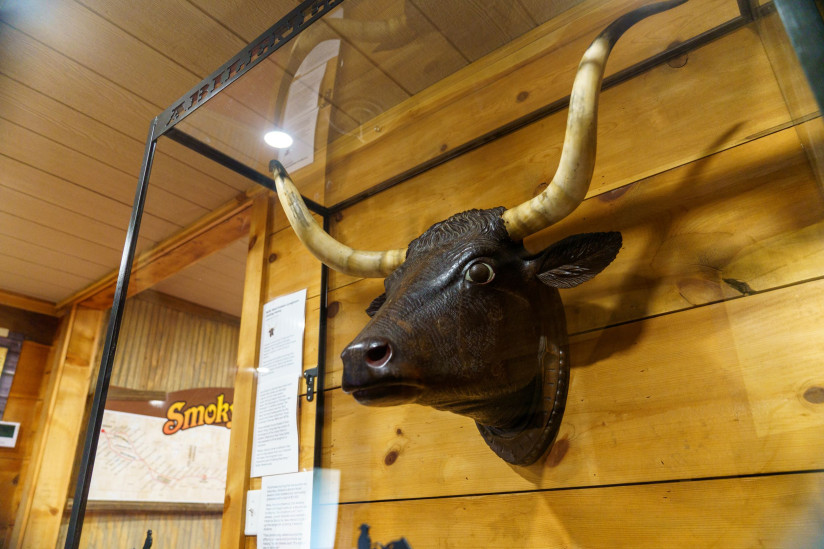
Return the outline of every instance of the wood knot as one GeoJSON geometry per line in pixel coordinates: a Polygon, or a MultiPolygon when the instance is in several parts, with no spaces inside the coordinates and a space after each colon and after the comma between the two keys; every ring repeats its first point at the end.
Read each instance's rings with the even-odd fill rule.
{"type": "Polygon", "coordinates": [[[342,221],[344,216],[343,216],[342,212],[335,212],[333,215],[333,220],[337,223],[341,222],[342,221]]]}
{"type": "Polygon", "coordinates": [[[276,253],[271,253],[268,257],[268,262],[271,263],[272,263],[277,260],[278,257],[276,253]]]}
{"type": "Polygon", "coordinates": [[[339,301],[334,301],[329,303],[327,307],[327,318],[333,318],[337,315],[340,310],[341,305],[339,301]]]}
{"type": "Polygon", "coordinates": [[[447,151],[448,147],[448,145],[446,144],[442,144],[440,148],[440,152],[444,153],[443,152],[447,151]]]}
{"type": "Polygon", "coordinates": [[[385,457],[384,461],[387,466],[390,466],[395,463],[399,455],[397,450],[391,450],[385,457]]]}
{"type": "Polygon", "coordinates": [[[529,96],[529,92],[527,91],[522,91],[517,94],[516,99],[517,102],[520,103],[526,100],[529,96]]]}
{"type": "Polygon", "coordinates": [[[398,428],[396,429],[396,433],[398,436],[402,436],[403,434],[403,432],[401,428],[398,428]]]}
{"type": "Polygon", "coordinates": [[[818,386],[814,386],[809,388],[805,391],[803,395],[804,399],[811,403],[816,404],[820,404],[824,403],[824,388],[818,386]]]}

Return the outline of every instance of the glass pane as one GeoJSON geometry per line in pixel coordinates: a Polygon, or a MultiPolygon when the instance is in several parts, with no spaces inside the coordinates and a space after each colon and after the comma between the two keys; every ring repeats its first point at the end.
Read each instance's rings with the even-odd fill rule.
{"type": "MultiPolygon", "coordinates": [[[[150,529],[156,546],[177,547],[219,547],[230,434],[251,203],[245,192],[258,185],[163,137],[157,149],[138,240],[139,244],[115,356],[83,527],[81,547],[96,547],[104,545],[142,546],[150,529]]],[[[105,338],[99,337],[100,353],[105,338]]]]}
{"type": "MultiPolygon", "coordinates": [[[[176,129],[266,176],[271,158],[282,160],[305,197],[329,208],[330,233],[349,247],[370,250],[414,248],[389,279],[331,271],[323,288],[318,262],[307,252],[274,204],[265,234],[260,305],[294,290],[307,289],[303,369],[314,367],[318,350],[326,349],[320,439],[314,431],[318,410],[302,393],[298,401],[299,469],[312,470],[316,454],[327,477],[319,484],[334,522],[335,547],[411,546],[584,547],[736,546],[815,547],[822,545],[824,380],[821,376],[822,311],[822,120],[771,3],[696,0],[638,23],[619,41],[605,69],[606,84],[601,92],[593,176],[581,203],[562,220],[513,237],[495,207],[516,208],[552,186],[568,126],[568,96],[582,56],[595,35],[642,1],[516,2],[348,0],[176,125],[176,129]],[[459,211],[489,230],[472,242],[465,227],[427,232],[459,211]],[[279,153],[262,141],[266,131],[284,129],[295,141],[279,153]]],[[[239,234],[189,266],[148,285],[129,301],[113,381],[116,395],[160,404],[169,438],[217,429],[233,374],[247,244],[239,234]],[[178,390],[228,388],[186,416],[178,390]]],[[[255,185],[170,140],[164,141],[156,162],[140,244],[144,252],[193,227],[214,227],[255,193],[255,185]]],[[[215,546],[220,532],[220,503],[177,501],[180,490],[139,505],[122,504],[133,546],[152,527],[159,546],[215,546]]],[[[201,450],[185,450],[192,473],[145,466],[140,487],[216,480],[201,450]]],[[[84,542],[91,546],[122,526],[109,503],[88,510],[84,542]]],[[[111,426],[119,438],[100,451],[117,466],[126,458],[114,451],[131,440],[111,426]]]]}
{"type": "MultiPolygon", "coordinates": [[[[387,171],[373,176],[351,178],[344,167],[335,171],[336,158],[346,161],[346,151],[382,137],[387,130],[401,130],[392,126],[398,122],[392,109],[448,77],[460,78],[460,71],[504,44],[517,40],[528,44],[540,35],[536,28],[581,2],[577,0],[551,3],[521,2],[512,10],[505,2],[494,2],[485,10],[467,3],[447,9],[439,2],[412,2],[348,0],[232,84],[179,124],[177,128],[265,174],[270,160],[277,156],[286,166],[304,196],[328,207],[380,183],[395,174],[387,171]],[[263,136],[274,129],[283,130],[293,138],[293,145],[279,152],[264,143],[263,136]]],[[[411,136],[393,138],[398,151],[422,146],[411,136]]],[[[415,155],[412,163],[442,155],[441,143],[429,143],[437,148],[415,155]]],[[[447,150],[459,144],[448,143],[447,150]]]]}

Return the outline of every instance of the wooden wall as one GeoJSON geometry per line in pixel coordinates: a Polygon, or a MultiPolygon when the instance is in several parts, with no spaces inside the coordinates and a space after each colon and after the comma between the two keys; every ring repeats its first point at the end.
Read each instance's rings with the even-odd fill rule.
{"type": "Polygon", "coordinates": [[[134,390],[167,392],[200,387],[231,387],[234,379],[239,320],[235,317],[152,291],[146,291],[129,300],[124,311],[121,333],[112,373],[111,385],[134,390]]]}
{"type": "MultiPolygon", "coordinates": [[[[135,391],[166,392],[199,387],[231,387],[235,378],[239,322],[237,318],[152,291],[146,291],[128,300],[124,312],[122,328],[111,380],[111,386],[135,391]]],[[[148,529],[152,529],[156,547],[194,548],[219,547],[221,514],[219,510],[205,512],[178,506],[144,504],[137,508],[114,504],[109,507],[99,504],[90,504],[85,517],[81,548],[141,547],[148,529]]],[[[60,529],[58,547],[64,543],[68,520],[67,514],[60,529]]]]}
{"type": "Polygon", "coordinates": [[[23,345],[6,408],[2,420],[21,423],[16,448],[0,448],[0,516],[0,547],[7,547],[10,535],[22,494],[22,486],[31,458],[33,442],[38,428],[46,384],[50,371],[48,358],[52,347],[27,340],[23,345]]]}
{"type": "MultiPolygon", "coordinates": [[[[605,91],[601,99],[597,166],[588,199],[569,219],[528,239],[527,247],[537,250],[572,233],[620,229],[625,241],[617,260],[593,281],[562,294],[569,322],[573,368],[567,409],[554,452],[530,468],[508,466],[487,448],[470,420],[415,405],[367,409],[340,391],[341,350],[368,321],[364,309],[382,290],[382,281],[331,275],[322,466],[342,471],[337,547],[355,547],[361,523],[371,524],[372,539],[385,543],[404,535],[413,547],[820,547],[824,530],[824,379],[820,365],[824,354],[824,254],[824,198],[800,136],[820,136],[821,117],[811,103],[801,124],[775,76],[781,69],[753,23],[605,91]]],[[[540,28],[529,39],[488,56],[447,82],[432,87],[380,121],[387,130],[367,143],[338,143],[327,168],[334,203],[457,146],[519,115],[519,96],[543,105],[568,93],[572,71],[589,39],[630,2],[585,2],[565,14],[564,26],[540,28]]],[[[564,110],[438,166],[343,211],[333,222],[332,234],[356,248],[375,249],[402,247],[433,223],[464,209],[515,205],[536,193],[554,171],[565,124],[564,110]]],[[[268,232],[260,301],[300,288],[308,287],[306,367],[315,365],[319,295],[318,263],[302,249],[278,210],[268,232]]],[[[739,6],[733,1],[698,2],[637,26],[618,44],[608,72],[734,17],[739,6]]],[[[311,467],[313,406],[301,406],[302,466],[311,467]]]]}

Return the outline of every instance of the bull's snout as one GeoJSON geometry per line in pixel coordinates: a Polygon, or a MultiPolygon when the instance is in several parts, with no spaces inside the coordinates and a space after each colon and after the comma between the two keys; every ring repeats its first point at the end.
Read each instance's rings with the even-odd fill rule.
{"type": "Polygon", "coordinates": [[[362,336],[345,348],[341,355],[344,367],[342,385],[344,392],[352,394],[361,403],[373,405],[389,405],[412,401],[420,394],[421,388],[419,381],[409,375],[408,369],[403,361],[399,359],[392,343],[386,338],[379,336],[362,336]]]}

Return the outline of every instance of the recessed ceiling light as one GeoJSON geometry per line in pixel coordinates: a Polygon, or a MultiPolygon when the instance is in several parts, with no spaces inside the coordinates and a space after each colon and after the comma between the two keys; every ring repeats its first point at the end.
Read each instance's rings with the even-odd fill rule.
{"type": "Polygon", "coordinates": [[[264,140],[270,147],[281,149],[290,147],[292,145],[293,141],[292,137],[282,131],[276,130],[269,132],[264,135],[264,140]]]}

